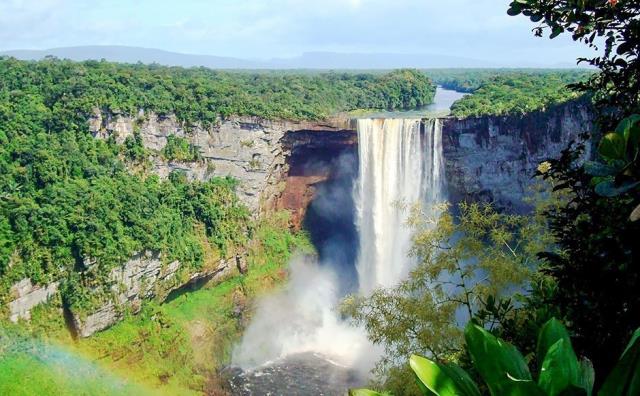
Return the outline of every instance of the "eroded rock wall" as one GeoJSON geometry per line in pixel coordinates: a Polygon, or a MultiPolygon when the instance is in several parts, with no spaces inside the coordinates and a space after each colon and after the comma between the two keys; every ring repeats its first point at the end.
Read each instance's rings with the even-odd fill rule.
{"type": "Polygon", "coordinates": [[[550,158],[557,158],[570,141],[578,139],[581,133],[594,131],[594,115],[591,107],[585,102],[574,102],[542,112],[531,113],[524,116],[502,117],[486,117],[459,119],[449,118],[443,121],[443,148],[445,159],[449,194],[452,201],[463,199],[495,202],[498,206],[518,212],[526,211],[529,207],[523,200],[531,194],[530,189],[532,178],[539,163],[550,158]]]}
{"type": "Polygon", "coordinates": [[[152,113],[140,112],[135,118],[118,114],[106,114],[96,111],[90,122],[90,129],[95,137],[105,139],[112,137],[119,143],[123,143],[127,137],[133,136],[135,130],[139,132],[145,147],[159,153],[165,146],[169,135],[185,138],[199,149],[203,159],[195,162],[167,161],[159,155],[152,156],[153,172],[162,177],[167,177],[173,170],[183,170],[189,179],[203,180],[216,176],[232,176],[240,182],[237,191],[239,197],[253,213],[257,214],[274,205],[274,197],[280,193],[278,184],[285,176],[287,170],[286,153],[282,141],[285,134],[294,131],[334,131],[350,128],[349,119],[332,119],[322,122],[271,121],[255,117],[236,117],[219,121],[217,125],[206,127],[198,124],[186,126],[174,116],[162,116],[152,113]]]}
{"type": "Polygon", "coordinates": [[[14,323],[21,319],[28,320],[31,318],[31,309],[40,304],[45,303],[58,292],[59,281],[46,285],[34,285],[30,278],[25,278],[15,284],[10,288],[11,299],[8,304],[9,312],[9,319],[14,323]]]}
{"type": "Polygon", "coordinates": [[[218,279],[228,274],[236,268],[238,259],[234,258],[220,260],[215,267],[194,273],[184,273],[180,262],[174,261],[164,265],[160,253],[150,251],[146,251],[135,255],[121,266],[112,270],[109,275],[107,281],[97,293],[107,296],[103,303],[89,312],[80,312],[70,309],[71,317],[75,331],[79,337],[88,337],[96,332],[107,328],[121,320],[126,309],[134,313],[139,311],[144,300],[157,297],[162,301],[172,291],[189,282],[204,278],[211,280],[218,279]]]}

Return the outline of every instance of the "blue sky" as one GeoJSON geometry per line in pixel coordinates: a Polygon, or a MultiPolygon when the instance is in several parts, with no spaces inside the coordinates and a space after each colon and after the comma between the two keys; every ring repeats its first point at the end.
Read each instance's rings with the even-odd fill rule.
{"type": "Polygon", "coordinates": [[[532,23],[524,17],[510,17],[505,14],[510,0],[186,0],[0,0],[0,50],[21,49],[44,49],[54,47],[84,45],[124,45],[157,48],[179,52],[262,59],[293,56],[312,51],[406,53],[424,53],[450,55],[514,64],[535,60],[543,64],[572,63],[586,51],[580,46],[564,36],[553,40],[534,38],[531,32],[532,23]]]}

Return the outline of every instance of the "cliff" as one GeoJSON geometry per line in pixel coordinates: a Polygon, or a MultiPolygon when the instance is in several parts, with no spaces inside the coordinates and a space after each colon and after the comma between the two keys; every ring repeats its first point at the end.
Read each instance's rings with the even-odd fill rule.
{"type": "Polygon", "coordinates": [[[203,160],[191,162],[167,161],[157,155],[152,156],[153,172],[165,178],[174,170],[183,170],[189,179],[203,180],[216,176],[231,176],[239,181],[237,192],[239,197],[252,212],[257,214],[266,209],[274,207],[273,197],[278,194],[278,183],[285,178],[287,170],[287,145],[283,144],[285,135],[294,131],[312,132],[317,131],[335,131],[350,129],[350,120],[344,118],[332,119],[322,122],[271,121],[256,117],[235,117],[219,121],[216,126],[206,127],[198,124],[186,126],[173,116],[166,117],[151,113],[140,112],[136,117],[130,117],[119,114],[103,114],[97,111],[90,120],[90,131],[97,138],[105,139],[113,136],[118,143],[123,143],[127,137],[133,136],[135,130],[139,132],[144,146],[157,152],[166,146],[169,135],[185,138],[198,148],[203,160]]]}
{"type": "Polygon", "coordinates": [[[549,158],[557,158],[570,141],[578,139],[580,133],[593,132],[594,126],[594,115],[591,107],[585,102],[572,102],[541,112],[536,112],[521,116],[492,116],[460,119],[448,118],[443,121],[443,148],[446,165],[449,197],[454,202],[462,199],[488,201],[507,209],[519,212],[529,209],[523,200],[530,194],[531,179],[539,163],[549,158]]]}
{"type": "MultiPolygon", "coordinates": [[[[292,213],[292,227],[300,228],[318,186],[345,172],[340,167],[353,167],[351,174],[357,173],[357,161],[336,161],[345,154],[357,159],[357,132],[353,120],[342,118],[319,122],[270,121],[258,118],[242,117],[221,120],[216,126],[184,125],[175,118],[140,112],[136,117],[96,112],[89,122],[91,133],[98,139],[114,138],[119,144],[136,132],[140,134],[144,146],[153,152],[150,158],[153,172],[164,178],[174,170],[183,170],[190,179],[202,180],[216,176],[232,176],[238,180],[237,194],[256,217],[262,213],[274,210],[286,210],[292,213]],[[202,159],[192,162],[167,161],[159,154],[170,135],[182,137],[198,148],[202,159]]],[[[443,144],[450,200],[486,200],[513,211],[525,211],[527,207],[523,200],[527,196],[533,172],[541,161],[558,155],[568,142],[593,129],[593,114],[585,103],[570,103],[549,110],[518,117],[484,117],[463,119],[447,118],[443,120],[443,144]]],[[[184,273],[179,262],[164,264],[156,252],[143,252],[112,271],[102,290],[111,297],[90,312],[70,312],[71,322],[79,336],[88,336],[117,322],[127,308],[136,313],[144,299],[153,298],[164,299],[171,291],[197,279],[217,279],[235,269],[242,271],[247,268],[242,254],[221,259],[205,271],[198,273],[184,273]]],[[[46,301],[58,292],[58,281],[47,285],[33,285],[30,279],[26,278],[14,285],[8,307],[10,320],[29,319],[31,308],[46,301]]]]}
{"type": "MultiPolygon", "coordinates": [[[[113,138],[119,145],[135,133],[139,133],[144,147],[150,150],[151,171],[165,179],[173,170],[182,170],[190,180],[204,180],[216,176],[230,176],[238,180],[237,195],[256,217],[263,212],[279,208],[288,209],[296,205],[279,205],[278,199],[286,189],[289,172],[288,159],[292,150],[302,142],[286,137],[297,131],[308,138],[303,145],[309,148],[313,146],[309,138],[315,134],[331,133],[350,128],[348,119],[329,120],[321,123],[280,121],[272,121],[250,117],[241,117],[224,120],[211,127],[196,125],[185,126],[173,116],[166,117],[142,112],[133,117],[116,114],[106,114],[96,111],[89,121],[90,131],[97,139],[113,138]],[[159,152],[165,147],[169,135],[185,138],[197,148],[201,155],[201,160],[189,162],[166,160],[159,152]]],[[[145,299],[155,298],[162,301],[175,289],[199,280],[217,280],[233,271],[247,271],[244,253],[217,260],[206,268],[196,273],[188,273],[179,262],[164,263],[158,252],[146,251],[136,255],[119,267],[112,270],[97,294],[105,296],[100,303],[87,310],[67,309],[67,318],[75,333],[81,337],[87,337],[120,321],[126,309],[136,313],[145,299]]],[[[36,306],[46,302],[59,291],[59,281],[46,285],[34,285],[28,277],[13,285],[7,306],[9,319],[15,322],[21,319],[29,320],[31,311],[36,306]]],[[[308,200],[297,205],[306,208],[308,200]]],[[[88,259],[87,270],[92,265],[88,259]]]]}
{"type": "MultiPolygon", "coordinates": [[[[135,118],[115,114],[103,115],[97,113],[90,123],[92,133],[99,138],[114,137],[119,143],[138,130],[146,147],[159,152],[165,145],[170,134],[186,138],[200,150],[203,160],[195,162],[166,161],[159,156],[152,156],[153,171],[162,177],[167,177],[172,170],[181,169],[192,179],[201,180],[215,176],[231,176],[239,180],[238,195],[254,214],[275,209],[290,210],[294,216],[294,224],[299,225],[300,219],[313,196],[313,186],[331,177],[330,160],[346,152],[357,153],[357,134],[355,122],[347,118],[337,118],[322,122],[270,121],[258,118],[242,117],[223,120],[216,126],[207,129],[197,125],[187,129],[173,117],[161,117],[154,114],[140,114],[135,118]]],[[[449,198],[455,201],[462,199],[491,201],[502,207],[518,211],[527,210],[523,200],[528,194],[531,178],[538,164],[548,158],[557,157],[570,141],[577,139],[582,132],[592,132],[594,117],[590,106],[583,102],[571,102],[550,109],[521,116],[490,116],[471,118],[444,118],[442,136],[447,175],[449,198]]]]}

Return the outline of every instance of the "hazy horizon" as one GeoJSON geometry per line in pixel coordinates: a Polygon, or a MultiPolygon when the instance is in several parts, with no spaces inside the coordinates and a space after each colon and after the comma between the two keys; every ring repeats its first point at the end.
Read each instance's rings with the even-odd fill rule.
{"type": "Polygon", "coordinates": [[[450,0],[447,4],[426,0],[398,0],[392,3],[381,0],[250,0],[240,1],[218,0],[209,1],[187,0],[180,3],[144,0],[138,2],[97,0],[89,4],[76,0],[41,0],[36,3],[23,0],[7,0],[0,4],[0,52],[20,50],[42,50],[87,46],[120,46],[153,49],[189,55],[225,57],[260,62],[283,59],[304,58],[316,53],[330,53],[344,55],[368,54],[401,56],[420,55],[471,60],[481,67],[567,67],[575,64],[577,58],[587,54],[587,50],[563,36],[553,40],[535,38],[531,31],[531,22],[525,17],[511,17],[506,14],[509,0],[495,0],[480,2],[473,0],[450,0]]]}
{"type": "Polygon", "coordinates": [[[10,56],[25,60],[38,60],[50,56],[77,61],[105,59],[109,61],[124,63],[135,63],[140,62],[148,64],[154,63],[171,66],[194,67],[199,66],[222,69],[266,69],[367,70],[388,70],[400,68],[436,69],[584,69],[589,67],[568,62],[551,64],[538,63],[534,60],[525,64],[501,63],[469,58],[436,54],[365,53],[307,52],[298,56],[282,58],[256,59],[222,57],[214,55],[181,53],[152,48],[141,47],[97,45],[98,46],[85,46],[63,47],[40,50],[22,49],[18,50],[0,51],[0,56],[10,56]]]}

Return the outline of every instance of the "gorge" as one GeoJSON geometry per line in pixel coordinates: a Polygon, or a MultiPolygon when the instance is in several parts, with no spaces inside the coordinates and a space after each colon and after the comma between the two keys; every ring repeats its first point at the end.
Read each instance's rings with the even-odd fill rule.
{"type": "Polygon", "coordinates": [[[0,395],[113,396],[367,396],[640,395],[640,243],[640,34],[640,0],[559,1],[531,0],[428,2],[421,0],[266,1],[94,2],[89,6],[76,0],[10,1],[0,8],[0,146],[0,395]],[[467,56],[479,58],[470,68],[467,56]]]}
{"type": "MultiPolygon", "coordinates": [[[[367,340],[364,329],[351,327],[349,321],[340,318],[338,305],[347,292],[369,295],[377,287],[393,287],[406,277],[415,260],[409,256],[413,233],[407,223],[412,207],[418,206],[424,211],[431,211],[445,199],[441,120],[437,119],[392,119],[357,119],[359,169],[351,187],[330,191],[333,206],[326,205],[318,214],[328,219],[340,216],[342,211],[335,209],[347,200],[344,195],[351,196],[352,207],[343,210],[351,214],[359,239],[341,240],[343,234],[339,228],[319,228],[338,235],[315,246],[320,252],[319,260],[308,259],[292,263],[291,281],[285,290],[269,297],[258,305],[257,312],[235,352],[233,362],[248,371],[239,371],[232,380],[234,394],[339,394],[341,389],[362,385],[381,351],[367,340]],[[357,259],[349,263],[323,253],[328,249],[342,251],[355,250],[357,259]],[[349,279],[356,269],[356,279],[349,279]],[[351,285],[347,290],[338,286],[351,285]]],[[[317,201],[326,198],[327,190],[318,192],[317,201]]],[[[315,228],[308,231],[313,235],[315,228]]]]}
{"type": "MultiPolygon", "coordinates": [[[[323,122],[270,121],[252,117],[233,117],[212,128],[197,127],[187,129],[174,118],[143,112],[136,117],[96,112],[90,123],[90,131],[99,139],[113,138],[120,143],[137,133],[146,148],[159,150],[166,145],[168,136],[178,136],[186,139],[200,150],[203,160],[193,162],[170,160],[155,155],[152,160],[153,172],[165,178],[174,170],[183,171],[189,179],[204,180],[214,176],[231,176],[238,180],[237,194],[255,216],[274,210],[285,210],[291,213],[292,227],[302,228],[316,189],[335,179],[356,177],[358,166],[357,152],[362,149],[357,131],[359,121],[346,117],[333,118],[323,122]]],[[[429,123],[437,123],[442,130],[442,159],[447,178],[444,188],[453,202],[466,199],[491,201],[503,208],[518,211],[528,210],[523,200],[530,184],[530,175],[541,161],[559,154],[569,141],[576,139],[580,133],[591,130],[593,118],[589,105],[581,102],[570,102],[542,112],[536,112],[520,117],[513,116],[466,118],[412,119],[413,129],[430,129],[429,123]]],[[[123,290],[122,305],[136,308],[144,297],[158,292],[140,290],[142,284],[155,285],[160,278],[165,281],[159,292],[165,295],[182,284],[178,279],[171,280],[180,268],[180,262],[160,271],[151,267],[158,265],[158,260],[141,261],[134,259],[112,274],[112,289],[123,290]]],[[[28,318],[31,309],[49,298],[55,290],[55,283],[43,286],[22,287],[16,284],[13,300],[8,301],[11,318],[28,318]]],[[[82,319],[74,319],[77,333],[86,337],[119,321],[121,310],[110,304],[99,308],[82,319]]],[[[186,279],[190,282],[204,277],[221,276],[242,263],[242,254],[221,259],[220,264],[202,273],[190,273],[186,279]]]]}

